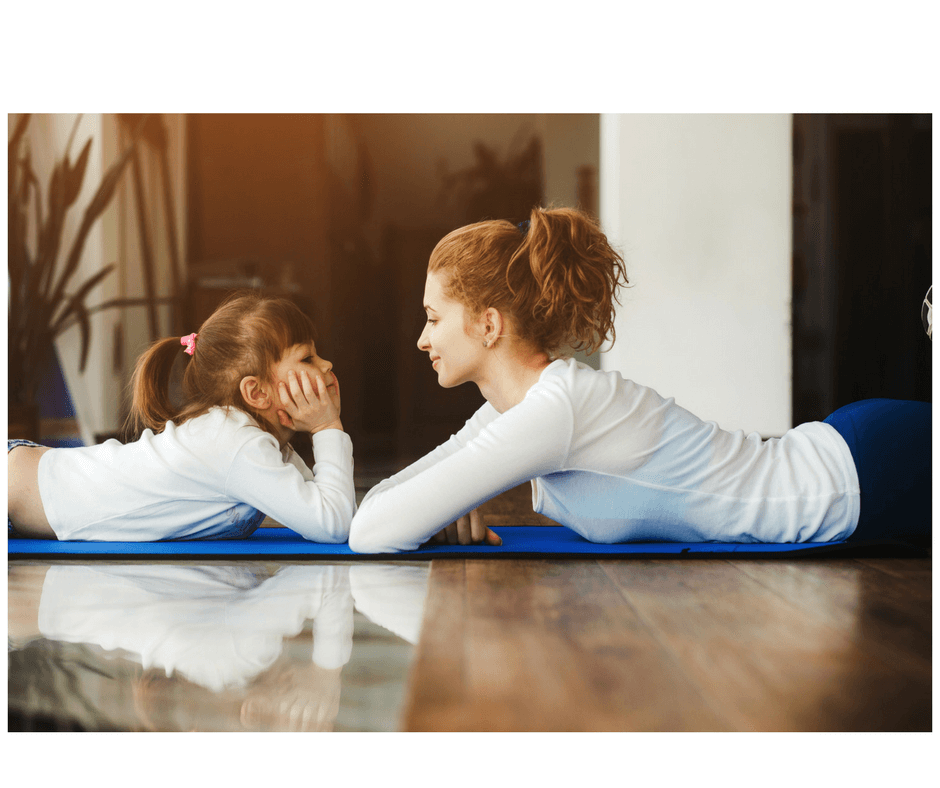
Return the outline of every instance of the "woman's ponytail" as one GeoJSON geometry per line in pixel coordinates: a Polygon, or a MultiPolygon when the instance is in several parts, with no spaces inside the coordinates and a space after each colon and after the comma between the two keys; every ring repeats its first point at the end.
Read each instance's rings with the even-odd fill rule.
{"type": "Polygon", "coordinates": [[[448,274],[447,293],[476,314],[492,306],[506,311],[513,320],[515,333],[547,353],[566,348],[596,351],[605,340],[615,338],[614,311],[618,287],[628,284],[622,257],[612,248],[595,219],[578,210],[533,208],[529,220],[518,225],[505,221],[485,221],[455,230],[439,242],[430,258],[429,272],[442,271],[448,274]]]}

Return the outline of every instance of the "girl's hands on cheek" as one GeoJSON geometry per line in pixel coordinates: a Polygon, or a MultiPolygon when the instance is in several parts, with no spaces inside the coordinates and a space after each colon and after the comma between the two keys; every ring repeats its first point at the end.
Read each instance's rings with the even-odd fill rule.
{"type": "Polygon", "coordinates": [[[308,432],[312,434],[325,429],[343,429],[340,419],[340,402],[338,382],[336,384],[336,394],[329,392],[325,381],[319,372],[313,372],[313,381],[306,370],[301,370],[300,375],[293,370],[289,370],[287,382],[279,381],[277,387],[281,408],[277,410],[280,423],[285,427],[298,431],[308,432]]]}

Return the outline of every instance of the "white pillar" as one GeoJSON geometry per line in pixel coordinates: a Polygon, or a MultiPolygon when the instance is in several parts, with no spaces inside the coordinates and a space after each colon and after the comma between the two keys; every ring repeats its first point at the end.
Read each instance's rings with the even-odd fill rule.
{"type": "Polygon", "coordinates": [[[623,291],[616,321],[617,342],[602,358],[602,366],[652,388],[706,420],[717,421],[722,428],[756,431],[766,436],[780,435],[791,426],[791,115],[603,115],[601,122],[601,222],[607,234],[623,252],[632,287],[623,291]]]}

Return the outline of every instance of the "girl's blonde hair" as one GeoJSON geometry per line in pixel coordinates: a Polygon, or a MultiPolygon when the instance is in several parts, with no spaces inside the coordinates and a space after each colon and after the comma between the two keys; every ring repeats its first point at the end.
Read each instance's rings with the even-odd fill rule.
{"type": "Polygon", "coordinates": [[[544,209],[536,207],[522,226],[502,220],[485,221],[458,228],[443,238],[431,253],[428,270],[446,275],[445,294],[463,304],[474,317],[494,306],[512,319],[515,334],[548,354],[565,347],[594,353],[606,339],[615,340],[614,313],[618,286],[628,284],[622,257],[613,249],[595,219],[577,209],[544,209]]]}
{"type": "MultiPolygon", "coordinates": [[[[239,390],[243,377],[254,375],[267,382],[274,367],[290,347],[315,341],[315,329],[312,320],[295,304],[287,299],[268,297],[254,291],[241,291],[227,298],[199,328],[192,356],[186,356],[180,337],[171,337],[157,341],[138,359],[132,380],[132,402],[126,426],[128,433],[138,435],[146,427],[159,434],[170,420],[178,425],[203,414],[214,406],[235,407],[257,416],[245,403],[239,390]],[[174,364],[181,356],[188,359],[182,382],[183,405],[175,405],[170,394],[170,382],[174,364]]],[[[268,430],[265,420],[258,418],[261,427],[268,430]]]]}

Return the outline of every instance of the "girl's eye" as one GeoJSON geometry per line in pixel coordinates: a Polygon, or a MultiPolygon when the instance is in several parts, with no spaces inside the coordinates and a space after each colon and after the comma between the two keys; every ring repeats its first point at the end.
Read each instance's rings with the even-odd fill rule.
{"type": "Polygon", "coordinates": [[[429,318],[428,317],[427,323],[431,325],[435,325],[437,321],[437,320],[429,318]]]}
{"type": "Polygon", "coordinates": [[[306,356],[302,361],[302,363],[309,364],[313,363],[313,357],[311,356],[306,356]]]}

